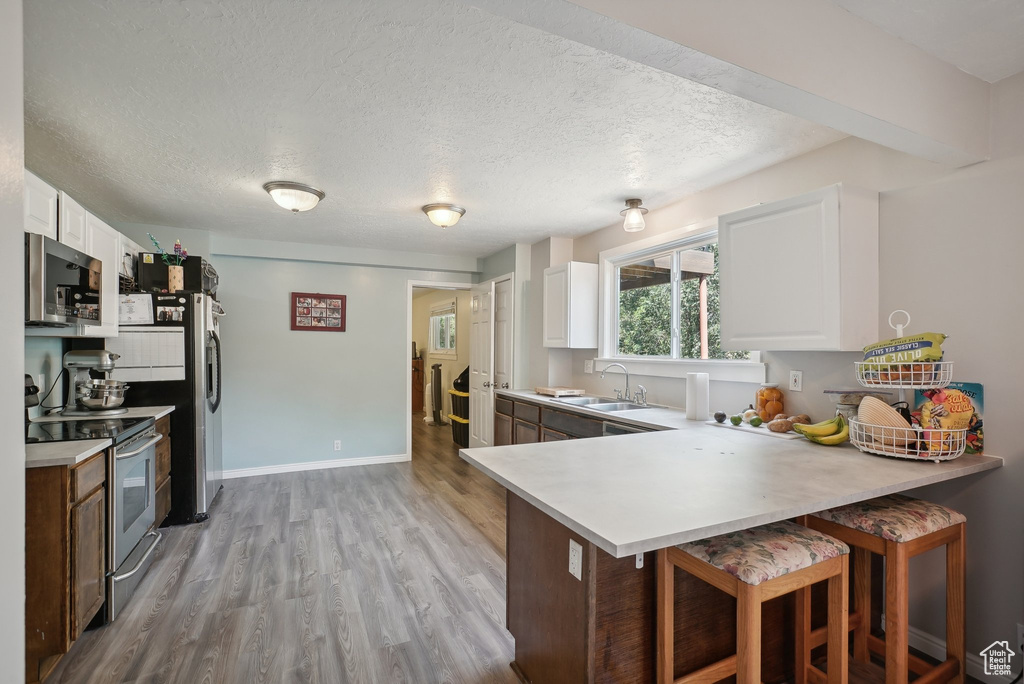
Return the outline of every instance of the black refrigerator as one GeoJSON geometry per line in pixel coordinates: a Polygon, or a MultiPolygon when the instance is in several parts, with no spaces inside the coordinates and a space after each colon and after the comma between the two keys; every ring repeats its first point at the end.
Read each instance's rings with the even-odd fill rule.
{"type": "Polygon", "coordinates": [[[186,524],[208,520],[211,504],[222,487],[223,467],[221,436],[222,412],[222,360],[219,319],[225,314],[219,303],[206,293],[134,293],[127,295],[135,314],[125,321],[123,304],[119,336],[105,341],[106,348],[122,355],[110,377],[125,380],[131,385],[125,394],[125,406],[175,405],[171,415],[171,509],[165,524],[186,524]]]}

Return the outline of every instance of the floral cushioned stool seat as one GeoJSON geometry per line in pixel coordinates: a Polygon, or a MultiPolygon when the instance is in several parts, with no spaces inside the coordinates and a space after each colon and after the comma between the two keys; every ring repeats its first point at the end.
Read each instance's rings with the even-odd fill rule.
{"type": "Polygon", "coordinates": [[[803,569],[832,558],[849,553],[849,547],[844,543],[830,536],[788,521],[782,521],[679,545],[679,549],[690,555],[732,575],[746,584],[757,585],[780,576],[803,569]]]}
{"type": "Polygon", "coordinates": [[[958,512],[934,503],[896,494],[818,512],[813,516],[893,542],[906,542],[966,521],[966,517],[958,512]]]}

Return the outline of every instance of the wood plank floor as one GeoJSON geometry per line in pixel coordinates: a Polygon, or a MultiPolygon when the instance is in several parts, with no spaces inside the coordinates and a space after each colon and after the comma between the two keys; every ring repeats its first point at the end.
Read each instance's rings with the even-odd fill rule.
{"type": "Polygon", "coordinates": [[[342,683],[518,682],[508,665],[513,657],[513,640],[505,628],[504,489],[460,459],[449,429],[426,426],[421,414],[413,416],[413,462],[366,466],[227,480],[207,523],[167,529],[156,561],[117,623],[85,633],[46,682],[114,682],[242,684],[292,682],[342,683]]]}

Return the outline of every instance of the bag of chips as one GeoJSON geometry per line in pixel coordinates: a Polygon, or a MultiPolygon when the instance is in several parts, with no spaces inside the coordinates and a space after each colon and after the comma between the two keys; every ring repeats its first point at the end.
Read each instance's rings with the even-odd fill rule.
{"type": "Polygon", "coordinates": [[[881,341],[864,348],[864,361],[881,364],[894,364],[920,362],[941,361],[943,354],[941,346],[947,336],[940,333],[926,333],[917,335],[881,341]]]}

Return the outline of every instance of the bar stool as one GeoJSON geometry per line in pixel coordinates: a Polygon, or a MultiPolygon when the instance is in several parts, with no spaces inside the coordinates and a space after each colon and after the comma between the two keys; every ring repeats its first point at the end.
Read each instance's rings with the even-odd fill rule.
{"type": "Polygon", "coordinates": [[[827,684],[846,684],[848,657],[848,548],[845,543],[787,520],[659,550],[657,556],[657,684],[708,684],[736,674],[738,684],[761,684],[761,603],[824,580],[828,581],[828,675],[814,669],[827,684]],[[674,678],[674,570],[676,566],[737,599],[737,641],[736,654],[679,678],[674,678]]]}
{"type": "MultiPolygon", "coordinates": [[[[944,506],[902,495],[889,495],[867,501],[818,512],[801,520],[809,527],[841,540],[853,548],[854,562],[854,604],[849,626],[854,633],[853,658],[866,663],[873,652],[885,658],[886,684],[907,684],[910,670],[919,675],[914,684],[931,684],[935,682],[951,682],[963,684],[965,677],[965,516],[944,506]],[[909,653],[908,635],[909,621],[908,563],[910,558],[943,545],[946,545],[946,660],[935,667],[909,653]],[[885,556],[885,641],[870,634],[871,596],[871,553],[885,556]]],[[[797,633],[807,635],[810,627],[809,610],[800,603],[804,599],[798,594],[797,619],[804,628],[797,633]]],[[[820,631],[806,638],[812,648],[822,642],[820,631]]]]}

